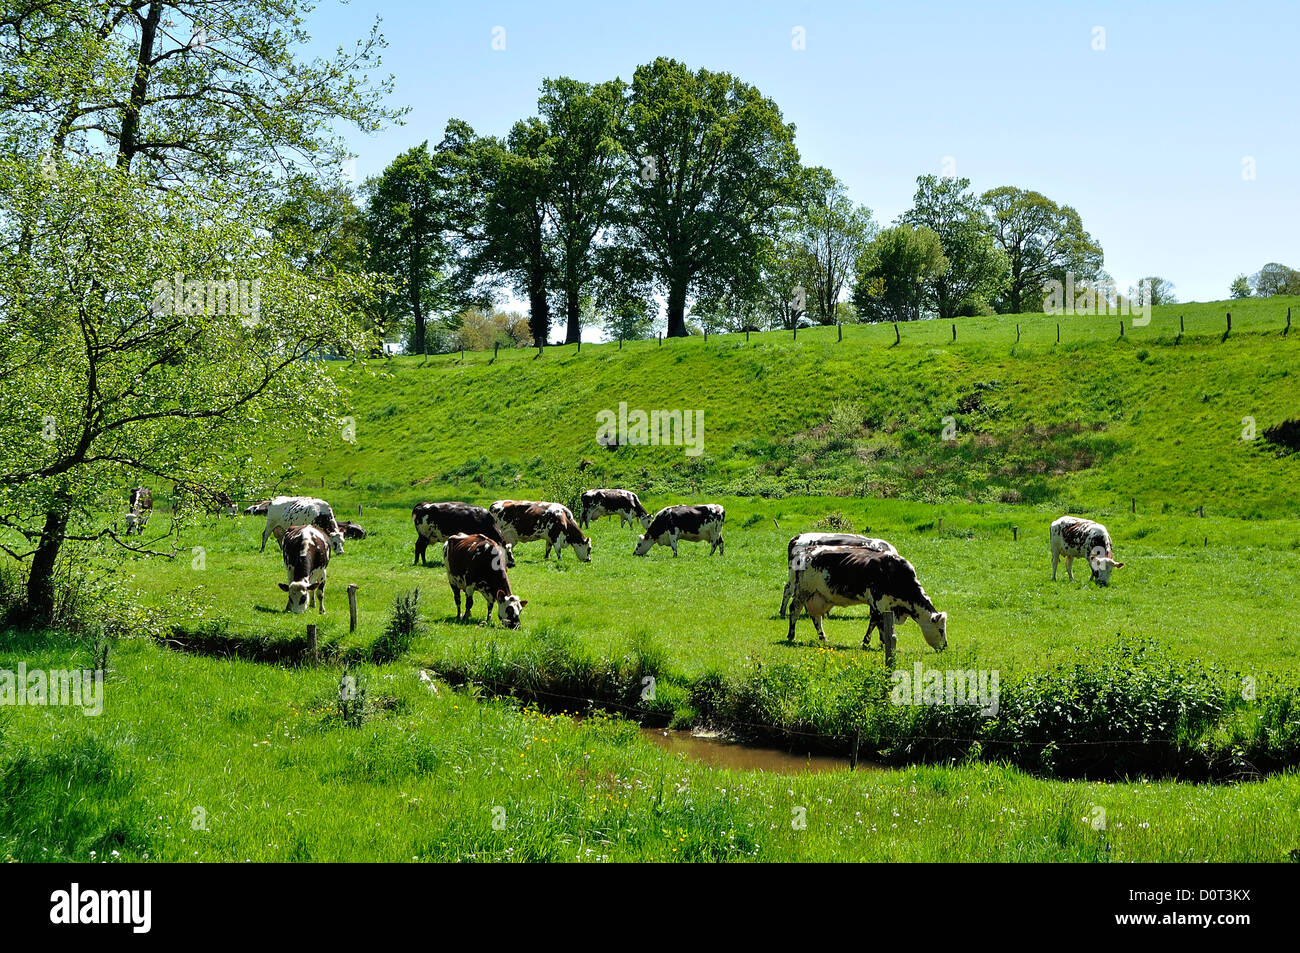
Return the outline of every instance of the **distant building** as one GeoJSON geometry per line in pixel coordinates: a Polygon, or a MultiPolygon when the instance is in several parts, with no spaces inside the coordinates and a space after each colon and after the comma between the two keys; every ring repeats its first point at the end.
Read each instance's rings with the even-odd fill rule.
{"type": "Polygon", "coordinates": [[[386,356],[400,355],[405,353],[405,345],[401,342],[383,342],[383,351],[386,356]]]}

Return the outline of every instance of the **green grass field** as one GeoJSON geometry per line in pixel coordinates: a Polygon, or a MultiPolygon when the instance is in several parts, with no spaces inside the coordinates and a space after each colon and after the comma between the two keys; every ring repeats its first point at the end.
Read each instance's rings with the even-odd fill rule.
{"type": "MultiPolygon", "coordinates": [[[[960,320],[955,344],[947,323],[903,325],[898,347],[889,326],[777,333],[558,349],[321,365],[351,387],[350,428],[300,449],[269,449],[270,460],[294,464],[290,481],[247,494],[295,491],[322,496],[369,532],[330,563],[326,616],[284,615],[282,559],[273,543],[259,554],[262,518],[208,518],[181,530],[173,561],[86,552],[144,637],[114,643],[103,717],[57,708],[0,708],[0,854],[19,859],[207,859],[1283,860],[1299,847],[1300,782],[1287,738],[1300,738],[1300,707],[1286,701],[1300,658],[1300,456],[1241,433],[1249,416],[1259,432],[1295,416],[1296,335],[1281,335],[1288,300],[1159,307],[1150,326],[1118,328],[1118,319],[1062,319],[1034,316],[960,320]],[[1243,784],[1190,784],[1127,769],[1128,782],[1061,781],[982,761],[801,777],[726,772],[684,763],[640,740],[633,722],[596,716],[575,722],[443,683],[431,694],[416,676],[421,668],[459,680],[512,667],[529,669],[516,685],[587,710],[598,675],[634,685],[647,670],[661,682],[654,716],[681,725],[707,720],[697,692],[715,682],[750,700],[787,680],[763,710],[774,726],[833,732],[857,717],[850,694],[884,666],[880,649],[861,650],[865,609],[833,612],[823,647],[805,618],[792,645],[778,616],[787,539],[833,515],[897,545],[948,622],[949,652],[934,654],[913,623],[900,627],[897,665],[996,670],[1009,680],[1038,679],[1133,639],[1154,640],[1175,668],[1201,671],[1233,693],[1245,678],[1284,701],[1265,711],[1239,703],[1194,731],[1177,715],[1168,737],[1236,754],[1269,718],[1287,769],[1243,784]],[[726,505],[726,555],[709,557],[703,543],[633,557],[634,534],[610,518],[593,527],[593,562],[542,560],[543,543],[520,545],[511,584],[528,601],[522,633],[484,624],[481,598],[472,624],[458,624],[437,548],[429,566],[413,566],[412,504],[427,499],[558,498],[581,482],[637,489],[648,508],[702,500],[726,505]],[[1050,576],[1047,525],[1067,509],[1107,523],[1123,566],[1108,589],[1050,576]],[[598,447],[595,415],[626,401],[634,409],[704,409],[704,454],[688,458],[680,447],[598,447]],[[399,595],[419,588],[424,631],[395,663],[367,663],[399,595]],[[337,714],[340,660],[352,658],[370,705],[359,728],[337,714]],[[208,657],[231,646],[260,659],[300,660],[308,621],[318,624],[327,662],[319,667],[208,657]],[[359,631],[348,633],[347,585],[359,585],[359,631]]],[[[0,633],[0,668],[89,664],[87,643],[52,633],[0,633]]],[[[168,498],[161,492],[151,529],[166,529],[168,498]]]]}

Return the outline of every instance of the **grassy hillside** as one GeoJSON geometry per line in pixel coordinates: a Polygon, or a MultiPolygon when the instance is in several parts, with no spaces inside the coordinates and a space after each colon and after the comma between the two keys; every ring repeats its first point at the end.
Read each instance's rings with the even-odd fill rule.
{"type": "Polygon", "coordinates": [[[901,324],[899,345],[892,326],[847,326],[841,343],[834,328],[742,335],[570,347],[445,356],[325,366],[351,384],[355,399],[339,413],[355,419],[355,443],[334,435],[296,455],[301,471],[289,485],[354,483],[386,500],[409,502],[472,483],[496,492],[517,484],[545,485],[547,469],[587,461],[585,484],[626,485],[643,492],[653,508],[667,492],[776,496],[798,493],[920,500],[1022,503],[1100,512],[1136,505],[1146,512],[1205,512],[1253,518],[1300,514],[1300,458],[1263,438],[1267,429],[1299,415],[1300,332],[1283,336],[1287,306],[1300,307],[1300,298],[1157,307],[1148,327],[1114,317],[1003,316],[959,319],[955,343],[948,322],[901,324]],[[702,454],[688,456],[682,446],[623,446],[611,451],[597,444],[598,412],[617,412],[622,401],[632,410],[703,411],[702,454]],[[1256,440],[1242,439],[1253,420],[1256,440]],[[1224,338],[1229,309],[1234,330],[1224,338]]]}

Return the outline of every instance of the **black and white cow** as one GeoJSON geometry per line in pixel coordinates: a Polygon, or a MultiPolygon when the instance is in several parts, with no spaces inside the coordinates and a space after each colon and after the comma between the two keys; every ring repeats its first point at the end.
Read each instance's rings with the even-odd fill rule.
{"type": "Polygon", "coordinates": [[[544,557],[548,559],[553,547],[559,561],[565,545],[571,546],[580,561],[591,562],[592,541],[583,534],[571,511],[561,504],[546,502],[501,500],[493,503],[489,510],[503,538],[511,545],[542,540],[547,541],[544,557]]]}
{"type": "Polygon", "coordinates": [[[319,607],[319,613],[324,614],[324,593],[330,553],[330,538],[313,524],[288,527],[279,537],[289,583],[279,583],[280,588],[288,594],[288,603],[284,611],[299,614],[303,613],[313,602],[319,607]]]}
{"type": "Polygon", "coordinates": [[[484,508],[461,502],[422,502],[413,508],[412,515],[417,535],[415,547],[415,563],[426,564],[426,552],[430,543],[440,543],[457,534],[474,534],[483,535],[505,547],[508,568],[514,568],[513,548],[502,536],[490,512],[484,508]]]}
{"type": "Polygon", "coordinates": [[[129,499],[129,508],[126,518],[126,535],[136,534],[141,536],[151,515],[153,502],[151,490],[142,486],[132,490],[129,499]]]}
{"type": "MultiPolygon", "coordinates": [[[[946,613],[937,611],[919,583],[914,567],[897,553],[879,552],[857,546],[821,546],[806,551],[802,567],[797,573],[790,606],[788,640],[793,641],[800,608],[806,608],[821,639],[826,640],[821,619],[832,606],[870,605],[874,613],[893,612],[896,619],[911,618],[917,622],[927,643],[938,652],[946,648],[946,613]]],[[[870,623],[862,647],[868,647],[871,629],[870,623]]]]}
{"type": "MultiPolygon", "coordinates": [[[[896,549],[887,541],[858,534],[818,532],[808,532],[792,537],[788,543],[787,562],[789,570],[788,579],[783,590],[780,612],[780,617],[785,618],[787,606],[794,587],[796,570],[802,567],[802,556],[811,548],[818,545],[845,546],[860,546],[873,551],[897,553],[896,549]]],[[[873,612],[873,625],[878,625],[873,612]]]]}
{"type": "Polygon", "coordinates": [[[596,520],[608,515],[618,515],[620,519],[620,527],[624,525],[632,526],[634,521],[639,522],[643,531],[648,529],[651,521],[651,516],[644,508],[635,493],[621,489],[593,489],[582,492],[580,526],[586,528],[591,520],[596,520]]]}
{"type": "Polygon", "coordinates": [[[339,521],[338,526],[344,535],[345,539],[366,539],[366,531],[357,523],[349,521],[339,521]]]}
{"type": "Polygon", "coordinates": [[[675,558],[678,554],[677,545],[679,541],[705,541],[711,543],[710,555],[724,552],[722,529],[725,516],[724,507],[716,504],[701,504],[697,505],[676,505],[663,508],[655,514],[645,534],[640,537],[634,549],[634,555],[645,556],[655,544],[670,546],[675,558]]]}
{"type": "Polygon", "coordinates": [[[521,627],[521,611],[528,601],[519,599],[512,591],[506,571],[505,548],[491,538],[478,534],[455,534],[443,543],[443,553],[449,583],[455,599],[458,620],[462,620],[460,595],[463,590],[466,596],[463,620],[469,622],[475,591],[483,593],[488,600],[487,619],[491,618],[492,608],[496,605],[500,622],[508,628],[517,629],[521,627]]]}
{"type": "Polygon", "coordinates": [[[278,496],[269,501],[267,512],[267,522],[262,535],[261,551],[265,550],[267,539],[274,535],[278,540],[290,528],[312,524],[328,536],[335,554],[344,554],[344,536],[336,521],[331,508],[327,502],[316,498],[284,496],[278,496]]]}
{"type": "Polygon", "coordinates": [[[1122,567],[1124,563],[1113,560],[1112,542],[1105,526],[1083,518],[1064,516],[1051,523],[1049,536],[1052,565],[1052,580],[1056,579],[1057,566],[1060,556],[1065,555],[1066,561],[1067,577],[1073,581],[1072,565],[1074,558],[1087,558],[1091,569],[1093,581],[1102,586],[1107,586],[1113,569],[1122,567]]]}

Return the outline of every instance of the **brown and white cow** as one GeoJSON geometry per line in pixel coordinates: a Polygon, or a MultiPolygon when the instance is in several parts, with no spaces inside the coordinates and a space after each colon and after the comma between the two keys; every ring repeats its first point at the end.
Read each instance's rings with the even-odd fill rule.
{"type": "Polygon", "coordinates": [[[426,564],[426,552],[430,543],[440,543],[457,534],[481,534],[505,547],[508,568],[514,568],[513,548],[502,536],[491,514],[484,508],[461,502],[421,502],[413,508],[412,515],[417,535],[415,547],[415,563],[426,564]]]}
{"type": "Polygon", "coordinates": [[[308,524],[286,528],[279,536],[285,567],[288,575],[288,584],[280,583],[280,588],[288,594],[288,603],[284,611],[299,614],[303,613],[313,602],[319,607],[319,613],[324,614],[324,592],[330,553],[330,538],[316,526],[308,524]]]}
{"type": "MultiPolygon", "coordinates": [[[[887,541],[858,534],[819,532],[808,532],[792,537],[788,543],[787,560],[789,570],[788,579],[783,590],[780,612],[780,617],[784,618],[789,600],[794,586],[797,569],[802,568],[803,557],[810,548],[821,545],[842,546],[860,546],[873,551],[897,553],[896,549],[887,541]]],[[[873,609],[872,625],[879,625],[873,609]]]]}
{"type": "Polygon", "coordinates": [[[261,551],[265,550],[267,539],[274,535],[279,540],[283,532],[291,528],[310,524],[323,531],[328,537],[335,554],[344,554],[344,536],[335,519],[330,505],[321,499],[305,497],[279,496],[270,500],[267,512],[267,522],[262,535],[261,551]]]}
{"type": "Polygon", "coordinates": [[[339,521],[338,526],[344,535],[345,539],[366,539],[366,531],[357,523],[349,521],[339,521]]]}
{"type": "Polygon", "coordinates": [[[581,493],[581,514],[579,525],[586,528],[591,520],[599,519],[609,515],[617,515],[620,519],[620,527],[624,525],[632,526],[634,521],[639,522],[643,531],[649,528],[651,516],[644,508],[635,493],[621,489],[592,489],[581,493]]]}
{"type": "Polygon", "coordinates": [[[1057,566],[1060,556],[1066,556],[1067,577],[1073,582],[1072,565],[1074,558],[1087,558],[1092,572],[1092,578],[1099,586],[1107,586],[1113,569],[1122,567],[1124,563],[1114,561],[1112,543],[1106,527],[1101,524],[1078,517],[1064,516],[1051,523],[1049,538],[1052,563],[1052,580],[1056,579],[1057,566]]]}
{"type": "Polygon", "coordinates": [[[645,533],[639,539],[634,550],[634,555],[645,556],[655,544],[670,546],[675,558],[678,554],[677,545],[679,541],[703,541],[711,543],[710,555],[724,552],[722,528],[726,512],[721,505],[713,504],[677,505],[665,507],[656,513],[645,533]]]}
{"type": "Polygon", "coordinates": [[[126,518],[126,535],[130,536],[133,532],[141,536],[151,515],[153,502],[151,490],[142,486],[132,490],[129,499],[129,508],[126,518]]]}
{"type": "Polygon", "coordinates": [[[498,500],[490,506],[489,510],[503,538],[511,545],[542,540],[547,542],[544,559],[554,550],[559,561],[565,545],[572,547],[578,559],[584,562],[591,562],[592,541],[582,533],[573,514],[567,507],[557,503],[530,501],[498,500]]]}
{"type": "Polygon", "coordinates": [[[466,598],[463,620],[469,622],[475,591],[483,593],[488,600],[487,619],[491,618],[492,608],[496,605],[500,622],[508,628],[517,629],[521,627],[521,611],[528,601],[519,599],[512,591],[506,571],[505,548],[491,538],[478,534],[455,534],[443,543],[443,553],[449,583],[455,599],[458,621],[462,619],[460,594],[464,590],[466,598]]]}
{"type": "Polygon", "coordinates": [[[265,516],[270,505],[270,500],[265,500],[252,504],[243,510],[243,515],[256,515],[265,516]]]}
{"type": "MultiPolygon", "coordinates": [[[[919,583],[914,567],[897,553],[879,552],[856,546],[823,546],[810,548],[805,555],[803,568],[798,570],[790,607],[788,640],[794,641],[795,627],[801,608],[806,608],[821,639],[826,640],[821,619],[832,606],[869,605],[876,614],[891,610],[898,619],[911,618],[917,621],[928,644],[938,652],[946,648],[946,613],[937,611],[919,583]]],[[[868,647],[871,629],[870,623],[862,647],[868,647]]]]}

